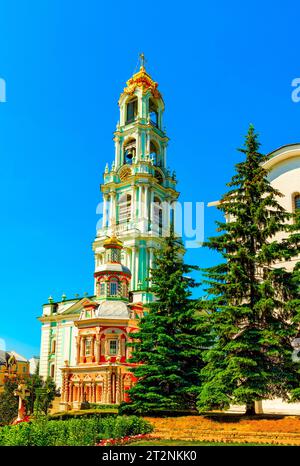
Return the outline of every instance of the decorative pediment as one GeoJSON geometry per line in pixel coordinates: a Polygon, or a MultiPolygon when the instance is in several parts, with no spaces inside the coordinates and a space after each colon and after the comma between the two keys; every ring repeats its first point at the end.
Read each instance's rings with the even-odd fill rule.
{"type": "Polygon", "coordinates": [[[93,303],[94,302],[87,298],[82,298],[82,299],[74,303],[70,306],[67,307],[66,310],[62,310],[59,314],[69,315],[70,314],[80,314],[81,311],[85,305],[89,303],[93,303]]]}
{"type": "Polygon", "coordinates": [[[103,382],[104,381],[103,376],[99,374],[100,375],[97,375],[95,379],[97,383],[98,382],[103,382]]]}
{"type": "Polygon", "coordinates": [[[83,380],[85,381],[83,382],[91,382],[92,380],[90,376],[88,375],[86,375],[83,380]]]}
{"type": "Polygon", "coordinates": [[[80,382],[80,377],[79,376],[75,374],[75,375],[72,376],[71,379],[72,382],[80,382]]]}

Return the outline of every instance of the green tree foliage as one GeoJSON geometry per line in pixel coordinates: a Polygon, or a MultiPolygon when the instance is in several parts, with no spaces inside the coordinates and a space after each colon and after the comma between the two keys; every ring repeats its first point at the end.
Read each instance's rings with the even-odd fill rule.
{"type": "Polygon", "coordinates": [[[41,376],[39,374],[39,366],[38,364],[34,374],[30,375],[26,381],[27,386],[30,391],[30,395],[27,400],[28,411],[31,415],[34,411],[34,405],[36,398],[36,390],[43,387],[43,380],[41,376]]]}
{"type": "Polygon", "coordinates": [[[0,425],[4,425],[9,424],[17,417],[18,411],[18,397],[14,396],[14,391],[17,389],[19,381],[17,378],[7,378],[4,384],[4,389],[0,396],[0,425]]]}
{"type": "Polygon", "coordinates": [[[52,402],[56,395],[56,386],[54,381],[52,377],[48,377],[45,381],[41,379],[41,384],[37,383],[35,387],[34,398],[34,411],[35,417],[39,417],[42,415],[47,415],[52,402]]]}
{"type": "Polygon", "coordinates": [[[217,265],[205,270],[207,290],[211,298],[207,303],[212,337],[216,343],[205,353],[206,366],[201,370],[202,384],[198,400],[199,411],[228,408],[230,404],[246,404],[246,414],[254,414],[254,401],[276,397],[289,398],[290,392],[300,384],[296,365],[292,358],[293,349],[292,342],[297,333],[295,322],[295,306],[289,305],[295,297],[295,284],[292,279],[292,274],[280,267],[280,262],[292,257],[299,252],[299,243],[295,240],[276,240],[276,233],[288,231],[291,217],[280,205],[277,199],[282,195],[269,183],[266,170],[261,166],[268,158],[259,152],[260,143],[253,127],[250,125],[244,147],[240,150],[245,159],[236,165],[236,173],[228,185],[230,189],[222,198],[218,207],[228,222],[217,222],[219,236],[211,237],[205,245],[220,253],[225,261],[217,265]]]}
{"type": "Polygon", "coordinates": [[[156,295],[156,301],[149,304],[149,309],[139,323],[139,332],[130,334],[133,339],[133,356],[130,362],[138,363],[133,372],[139,381],[129,390],[130,404],[121,407],[121,412],[147,413],[159,410],[178,410],[195,408],[195,403],[199,386],[199,371],[202,366],[201,352],[205,342],[203,336],[196,329],[198,319],[194,301],[190,300],[191,290],[198,284],[188,275],[198,267],[186,265],[183,260],[184,249],[181,242],[175,238],[173,232],[164,241],[161,250],[157,251],[155,266],[151,271],[151,291],[156,295]]]}

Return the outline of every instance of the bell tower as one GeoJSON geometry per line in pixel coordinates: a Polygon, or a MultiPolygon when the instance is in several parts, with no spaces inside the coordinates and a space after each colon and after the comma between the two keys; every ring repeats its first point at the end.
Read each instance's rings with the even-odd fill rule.
{"type": "MultiPolygon", "coordinates": [[[[131,294],[133,302],[148,302],[152,300],[152,295],[148,292],[149,280],[149,270],[153,265],[155,250],[160,247],[163,236],[167,235],[174,218],[173,204],[177,199],[179,194],[176,190],[176,180],[175,173],[171,173],[166,163],[166,151],[169,140],[163,125],[164,103],[162,96],[158,88],[158,83],[154,81],[145,69],[145,56],[140,54],[140,69],[128,80],[119,100],[120,118],[114,133],[115,157],[110,167],[106,164],[103,183],[101,189],[103,196],[103,218],[102,225],[97,231],[97,235],[93,245],[95,256],[95,278],[105,260],[105,240],[113,234],[117,234],[123,244],[122,263],[130,269],[132,274],[131,285],[131,294]]],[[[96,293],[96,277],[95,279],[95,295],[96,293]]]]}

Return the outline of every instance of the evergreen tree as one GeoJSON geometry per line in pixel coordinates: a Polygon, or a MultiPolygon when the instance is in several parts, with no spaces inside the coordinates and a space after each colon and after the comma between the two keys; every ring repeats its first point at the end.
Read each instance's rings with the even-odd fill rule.
{"type": "Polygon", "coordinates": [[[56,386],[54,381],[52,377],[49,376],[44,382],[42,388],[44,389],[44,393],[42,397],[41,395],[40,401],[41,405],[41,409],[45,414],[46,415],[48,414],[49,408],[51,408],[52,401],[53,401],[56,395],[56,386]]]}
{"type": "Polygon", "coordinates": [[[5,380],[3,392],[0,395],[0,425],[6,425],[11,423],[17,417],[18,413],[18,397],[14,396],[14,392],[17,388],[20,381],[16,378],[8,378],[5,380]]]}
{"type": "Polygon", "coordinates": [[[276,234],[290,229],[287,224],[291,217],[280,205],[277,200],[281,195],[269,182],[266,170],[261,166],[268,158],[259,152],[260,143],[253,127],[250,126],[243,149],[238,149],[244,154],[245,160],[236,165],[236,173],[228,185],[230,189],[222,198],[219,207],[228,222],[217,222],[220,235],[209,239],[205,246],[220,253],[225,260],[218,265],[205,270],[207,290],[211,298],[207,303],[212,337],[216,343],[205,353],[206,366],[201,371],[202,384],[198,400],[199,411],[228,408],[230,404],[246,404],[246,414],[255,414],[254,401],[276,397],[288,399],[292,389],[299,385],[297,366],[292,358],[293,349],[292,342],[297,332],[295,322],[295,307],[288,305],[295,294],[295,288],[292,282],[292,275],[279,266],[279,262],[298,253],[296,243],[276,239],[276,234]]]}
{"type": "Polygon", "coordinates": [[[121,407],[122,412],[148,413],[160,410],[175,410],[195,408],[196,397],[199,389],[199,371],[202,366],[201,352],[204,342],[203,338],[196,329],[197,319],[195,311],[195,303],[189,299],[191,295],[190,289],[197,286],[194,280],[187,275],[196,268],[183,263],[183,254],[184,250],[181,242],[172,233],[165,239],[162,248],[156,253],[155,268],[151,270],[151,291],[156,295],[156,301],[149,304],[149,309],[139,323],[139,331],[130,335],[134,340],[133,345],[133,356],[130,362],[138,363],[133,372],[139,381],[129,390],[130,405],[121,407]]]}
{"type": "Polygon", "coordinates": [[[34,374],[30,375],[26,381],[27,386],[30,391],[30,396],[27,400],[28,405],[28,409],[30,414],[34,412],[34,405],[36,398],[36,389],[41,388],[43,385],[43,380],[41,376],[39,374],[39,364],[38,364],[34,373],[34,374]]]}

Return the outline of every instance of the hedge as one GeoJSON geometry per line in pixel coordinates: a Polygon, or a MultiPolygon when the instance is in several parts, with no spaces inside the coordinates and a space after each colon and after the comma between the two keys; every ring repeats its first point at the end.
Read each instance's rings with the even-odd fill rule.
{"type": "Polygon", "coordinates": [[[21,423],[15,426],[5,426],[0,429],[0,446],[92,446],[104,439],[125,437],[140,434],[144,434],[152,432],[153,428],[148,422],[141,418],[136,416],[112,416],[108,417],[95,417],[88,419],[72,419],[63,421],[45,420],[25,423],[21,423]]]}
{"type": "Polygon", "coordinates": [[[105,410],[101,411],[100,409],[91,409],[89,410],[67,411],[51,414],[48,417],[49,420],[61,420],[86,418],[97,417],[113,416],[118,414],[118,410],[117,409],[105,410]]]}

